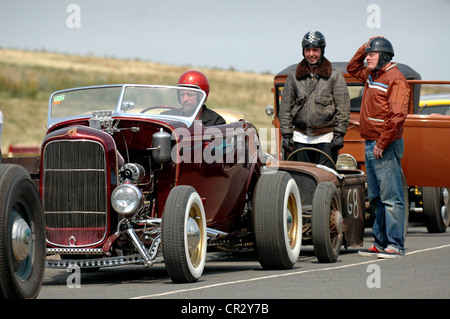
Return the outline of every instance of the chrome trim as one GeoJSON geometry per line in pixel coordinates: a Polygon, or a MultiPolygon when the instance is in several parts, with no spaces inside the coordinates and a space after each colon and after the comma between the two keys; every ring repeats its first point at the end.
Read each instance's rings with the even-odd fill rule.
{"type": "Polygon", "coordinates": [[[22,217],[18,216],[14,220],[11,231],[11,244],[13,253],[15,258],[18,262],[22,262],[28,256],[29,256],[33,248],[34,236],[31,229],[26,221],[22,217]]]}
{"type": "Polygon", "coordinates": [[[336,162],[336,167],[339,169],[357,169],[357,165],[358,165],[356,160],[352,155],[345,153],[339,155],[336,162]]]}
{"type": "Polygon", "coordinates": [[[211,239],[220,239],[225,238],[228,234],[228,233],[218,230],[210,228],[207,228],[207,236],[211,239]]]}
{"type": "Polygon", "coordinates": [[[81,255],[85,254],[92,255],[103,255],[108,256],[110,252],[106,252],[99,248],[50,248],[46,248],[46,253],[50,255],[58,254],[75,255],[81,255]]]}
{"type": "Polygon", "coordinates": [[[346,175],[340,174],[333,169],[324,165],[318,164],[315,166],[318,168],[320,168],[329,172],[333,174],[340,180],[342,180],[345,176],[346,175]]]}
{"type": "MultiPolygon", "coordinates": [[[[66,268],[70,266],[77,266],[81,268],[87,268],[110,267],[132,264],[141,264],[145,267],[149,267],[156,263],[162,263],[163,259],[161,258],[157,259],[160,245],[161,243],[161,236],[158,235],[153,241],[151,247],[147,250],[137,238],[132,227],[131,231],[136,237],[137,243],[142,249],[135,248],[140,251],[140,253],[126,256],[119,256],[98,258],[82,259],[65,259],[61,260],[51,259],[46,259],[46,268],[66,268]]],[[[109,255],[109,252],[105,252],[100,248],[87,249],[83,248],[79,249],[73,248],[69,249],[57,248],[48,248],[46,253],[51,254],[81,255],[85,254],[94,255],[109,255]]],[[[130,234],[130,228],[126,233],[130,234]]]]}
{"type": "Polygon", "coordinates": [[[129,228],[125,231],[130,238],[132,243],[137,251],[138,251],[144,262],[144,267],[148,267],[152,266],[153,262],[151,258],[148,254],[146,250],[144,245],[141,242],[137,236],[133,228],[129,228]]]}
{"type": "MultiPolygon", "coordinates": [[[[87,268],[110,267],[115,267],[124,265],[135,264],[142,264],[145,262],[139,254],[132,254],[134,255],[125,256],[111,257],[88,259],[79,259],[73,260],[69,259],[61,260],[52,260],[50,259],[46,260],[46,268],[66,268],[70,266],[77,266],[81,268],[87,268]]],[[[157,261],[152,261],[163,263],[162,259],[157,261]]]]}
{"type": "MultiPolygon", "coordinates": [[[[61,233],[65,229],[76,228],[80,231],[84,228],[104,228],[103,234],[99,234],[95,241],[76,246],[77,248],[93,246],[102,242],[107,237],[108,213],[109,208],[107,189],[108,175],[106,161],[106,151],[100,142],[82,139],[76,140],[63,139],[49,142],[43,150],[43,169],[42,180],[43,186],[42,199],[47,229],[57,229],[61,233]],[[72,160],[87,151],[97,152],[99,156],[86,156],[83,162],[72,160]],[[87,186],[94,189],[95,193],[89,192],[87,186]],[[69,176],[72,184],[65,183],[69,176]],[[65,159],[61,158],[63,152],[65,159]],[[66,200],[70,198],[70,203],[66,200]]],[[[72,233],[73,239],[67,241],[51,239],[47,235],[47,242],[53,246],[72,248],[75,243],[81,240],[80,234],[72,233]]]]}

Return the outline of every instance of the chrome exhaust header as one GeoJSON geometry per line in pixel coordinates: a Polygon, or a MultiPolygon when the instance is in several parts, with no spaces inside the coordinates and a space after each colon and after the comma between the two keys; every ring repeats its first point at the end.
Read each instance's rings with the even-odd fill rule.
{"type": "Polygon", "coordinates": [[[221,239],[226,237],[227,235],[228,237],[228,233],[214,229],[210,228],[207,228],[207,236],[211,239],[221,239]]]}

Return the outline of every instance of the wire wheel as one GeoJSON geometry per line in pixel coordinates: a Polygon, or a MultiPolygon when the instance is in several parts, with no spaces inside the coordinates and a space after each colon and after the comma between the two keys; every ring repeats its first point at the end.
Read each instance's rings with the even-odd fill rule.
{"type": "Polygon", "coordinates": [[[343,240],[343,221],[341,200],[337,189],[333,183],[329,182],[323,182],[318,185],[314,194],[312,212],[312,218],[311,222],[312,226],[312,237],[315,254],[319,262],[335,262],[339,255],[343,240]]]}

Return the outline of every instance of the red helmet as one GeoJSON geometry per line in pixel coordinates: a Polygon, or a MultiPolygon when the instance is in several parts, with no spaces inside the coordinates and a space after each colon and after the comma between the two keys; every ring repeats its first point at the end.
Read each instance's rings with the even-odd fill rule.
{"type": "Polygon", "coordinates": [[[197,88],[203,90],[206,94],[206,95],[205,102],[209,94],[209,82],[205,75],[202,73],[198,71],[187,71],[181,75],[177,83],[177,85],[197,88]]]}

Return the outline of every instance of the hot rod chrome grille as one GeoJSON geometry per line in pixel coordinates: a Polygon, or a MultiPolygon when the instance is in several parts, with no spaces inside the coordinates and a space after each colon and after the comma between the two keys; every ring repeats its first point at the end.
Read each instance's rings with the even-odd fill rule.
{"type": "Polygon", "coordinates": [[[60,247],[82,247],[94,245],[100,242],[105,238],[107,229],[107,177],[105,151],[102,145],[96,142],[81,140],[70,141],[69,140],[51,142],[45,146],[43,161],[43,202],[47,232],[47,242],[60,247]]]}

